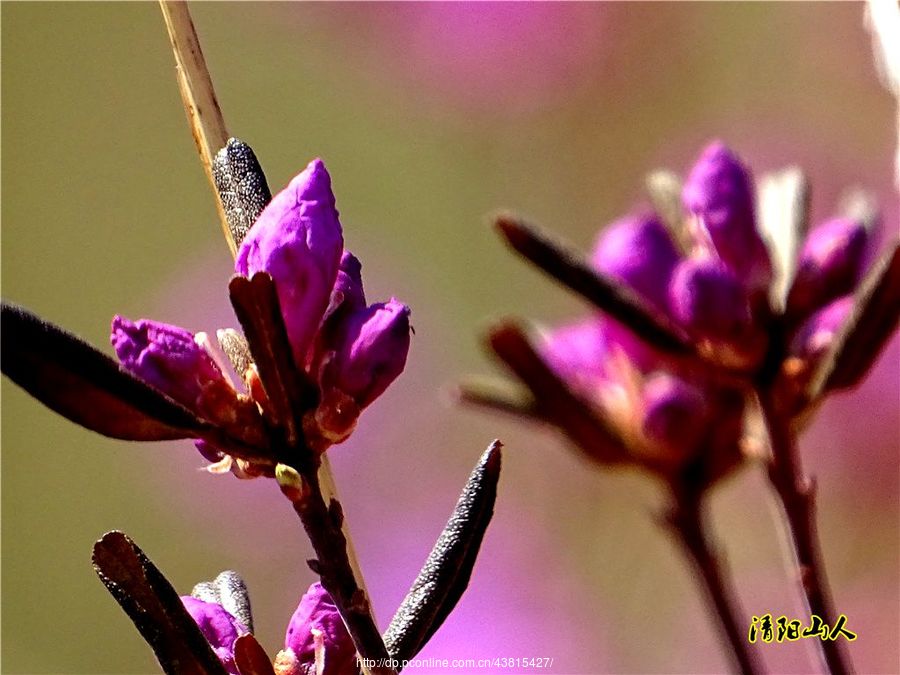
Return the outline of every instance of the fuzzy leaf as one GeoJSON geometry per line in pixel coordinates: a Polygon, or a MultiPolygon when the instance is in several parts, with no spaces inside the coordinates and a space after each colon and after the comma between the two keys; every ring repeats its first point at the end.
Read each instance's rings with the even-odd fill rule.
{"type": "Polygon", "coordinates": [[[484,453],[472,472],[444,529],[402,604],[398,609],[384,635],[384,642],[390,655],[400,661],[411,659],[421,650],[454,608],[468,585],[479,549],[493,512],[501,466],[501,443],[495,440],[484,453]]]}
{"type": "Polygon", "coordinates": [[[94,546],[92,558],[93,566],[98,576],[132,621],[153,650],[165,672],[175,675],[226,675],[226,671],[196,624],[185,608],[177,592],[137,545],[122,532],[114,531],[106,533],[94,546]]]}
{"type": "Polygon", "coordinates": [[[202,582],[195,585],[191,592],[192,596],[203,601],[219,604],[242,624],[250,633],[254,633],[254,627],[249,594],[244,580],[237,572],[230,570],[222,571],[213,581],[202,582]]]}
{"type": "Polygon", "coordinates": [[[213,161],[212,171],[217,191],[223,206],[228,226],[236,247],[239,247],[247,233],[271,199],[271,194],[263,171],[250,146],[235,138],[230,138],[226,146],[218,151],[213,161]]]}
{"type": "Polygon", "coordinates": [[[119,365],[116,361],[74,335],[21,307],[2,302],[2,370],[12,380],[48,407],[76,423],[101,434],[118,439],[150,441],[198,437],[211,428],[208,423],[198,418],[187,409],[144,382],[119,365]]]}

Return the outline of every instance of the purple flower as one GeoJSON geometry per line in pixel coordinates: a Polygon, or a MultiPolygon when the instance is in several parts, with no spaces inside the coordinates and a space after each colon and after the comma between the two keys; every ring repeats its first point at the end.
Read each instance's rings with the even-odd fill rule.
{"type": "Polygon", "coordinates": [[[409,307],[392,298],[388,303],[378,303],[348,314],[338,329],[336,339],[332,346],[334,353],[323,377],[323,386],[332,386],[354,399],[360,409],[368,405],[383,392],[404,369],[410,344],[409,307]]]}
{"type": "Polygon", "coordinates": [[[844,324],[853,308],[854,298],[851,294],[833,301],[813,314],[798,330],[791,341],[790,348],[790,355],[801,359],[808,364],[812,364],[824,354],[830,347],[836,334],[844,324]]]}
{"type": "Polygon", "coordinates": [[[707,341],[722,358],[738,366],[754,364],[762,357],[765,344],[765,336],[754,322],[745,288],[735,274],[717,259],[690,258],[681,262],[673,275],[669,290],[670,305],[674,318],[697,339],[707,341]]]}
{"type": "Polygon", "coordinates": [[[234,660],[233,646],[238,637],[248,632],[245,627],[219,604],[200,600],[191,596],[182,596],[181,599],[185,607],[196,623],[226,670],[233,675],[240,675],[234,660]]]}
{"type": "Polygon", "coordinates": [[[678,254],[668,232],[654,214],[626,217],[607,226],[599,236],[592,255],[592,264],[599,271],[625,282],[656,309],[663,312],[667,311],[667,289],[671,275],[678,261],[678,254]]]}
{"type": "Polygon", "coordinates": [[[707,427],[711,407],[707,400],[710,394],[682,379],[663,372],[656,372],[646,380],[642,391],[643,407],[642,432],[650,442],[664,451],[662,455],[665,460],[675,463],[690,456],[696,449],[707,427]]]}
{"type": "Polygon", "coordinates": [[[751,292],[765,291],[771,280],[772,270],[767,248],[757,229],[754,211],[754,190],[749,172],[732,152],[721,142],[715,141],[704,150],[685,182],[681,198],[686,211],[693,216],[692,227],[695,243],[701,248],[711,249],[737,276],[751,292]]]}
{"type": "Polygon", "coordinates": [[[794,319],[806,318],[811,312],[837,297],[853,290],[860,276],[867,251],[868,231],[862,223],[850,218],[834,218],[817,226],[808,234],[799,257],[795,278],[791,287],[787,305],[787,313],[794,319]]]}
{"type": "Polygon", "coordinates": [[[289,623],[286,633],[284,650],[277,656],[275,664],[276,672],[280,675],[303,675],[316,672],[317,650],[324,665],[319,675],[339,675],[356,671],[356,652],[355,647],[331,596],[317,581],[308,590],[303,596],[289,623]]]}
{"type": "Polygon", "coordinates": [[[117,314],[112,321],[111,342],[119,359],[124,366],[145,381],[193,411],[197,411],[199,401],[205,389],[211,385],[229,384],[221,371],[207,351],[198,344],[193,334],[179,327],[145,319],[140,320],[135,323],[117,314]]]}
{"type": "Polygon", "coordinates": [[[604,365],[607,354],[607,342],[602,322],[594,317],[571,324],[553,330],[546,335],[542,347],[542,354],[545,360],[560,378],[567,381],[583,391],[592,391],[605,376],[604,365]]]}
{"type": "Polygon", "coordinates": [[[337,276],[332,293],[331,307],[333,311],[340,307],[351,310],[355,310],[366,307],[366,303],[361,274],[361,263],[353,254],[345,250],[342,256],[337,276]]]}
{"type": "Polygon", "coordinates": [[[257,272],[267,272],[274,280],[295,362],[299,368],[305,367],[309,350],[331,298],[343,252],[343,238],[329,175],[322,160],[316,158],[287,187],[275,196],[259,217],[240,246],[234,267],[238,273],[248,277],[257,272]]]}

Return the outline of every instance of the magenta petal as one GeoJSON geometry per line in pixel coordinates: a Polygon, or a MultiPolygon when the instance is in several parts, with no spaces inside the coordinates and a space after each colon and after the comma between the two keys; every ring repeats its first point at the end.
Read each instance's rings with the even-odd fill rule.
{"type": "Polygon", "coordinates": [[[749,302],[742,284],[729,269],[716,260],[688,259],[679,264],[672,279],[669,292],[672,311],[675,319],[697,337],[726,342],[741,342],[750,326],[751,318],[749,302]]]}
{"type": "Polygon", "coordinates": [[[234,675],[240,675],[236,665],[235,666],[233,649],[234,643],[239,636],[248,632],[245,627],[219,604],[206,602],[190,596],[182,596],[181,600],[227,671],[234,675]]]}
{"type": "Polygon", "coordinates": [[[542,356],[560,378],[572,382],[579,382],[583,386],[590,386],[601,381],[605,375],[603,365],[608,353],[608,349],[602,323],[594,317],[577,323],[560,327],[547,334],[543,343],[542,356]]]}
{"type": "Polygon", "coordinates": [[[717,254],[726,265],[733,270],[746,286],[753,291],[767,288],[771,278],[771,264],[767,249],[756,227],[753,185],[749,171],[723,143],[715,141],[704,150],[685,182],[681,198],[685,209],[696,217],[704,235],[708,237],[717,254]]]}
{"type": "Polygon", "coordinates": [[[113,318],[111,332],[111,342],[122,365],[153,386],[189,408],[194,409],[203,387],[211,382],[224,380],[224,376],[208,353],[195,342],[193,334],[179,327],[144,319],[134,322],[118,315],[113,318]]]}
{"type": "Polygon", "coordinates": [[[330,301],[343,251],[343,238],[329,175],[322,160],[315,159],[271,201],[243,241],[237,255],[235,268],[238,273],[248,277],[258,272],[266,272],[271,275],[275,283],[294,357],[297,364],[304,365],[307,353],[330,301]]]}
{"type": "Polygon", "coordinates": [[[334,287],[335,297],[339,293],[340,306],[352,310],[360,309],[366,306],[366,302],[361,275],[361,263],[353,254],[345,250],[343,253],[334,287]]]}
{"type": "Polygon", "coordinates": [[[328,383],[355,399],[360,408],[365,407],[381,394],[404,369],[410,344],[409,307],[393,299],[387,303],[379,303],[352,313],[343,318],[332,348],[335,352],[333,360],[328,369],[328,383]]]}
{"type": "Polygon", "coordinates": [[[818,225],[808,234],[800,254],[795,278],[790,290],[787,312],[794,318],[806,317],[811,312],[837,297],[852,291],[862,272],[865,257],[867,253],[868,233],[863,224],[855,220],[846,218],[836,218],[818,225]]]}
{"type": "Polygon", "coordinates": [[[610,224],[599,236],[592,255],[592,264],[597,270],[624,281],[660,311],[666,311],[668,283],[673,270],[678,261],[678,254],[668,232],[659,220],[652,214],[627,217],[610,224]]]}
{"type": "Polygon", "coordinates": [[[646,436],[679,458],[686,456],[693,452],[705,431],[708,420],[709,406],[705,400],[703,391],[679,378],[658,372],[647,381],[643,391],[644,414],[643,419],[643,431],[646,436]]]}
{"type": "Polygon", "coordinates": [[[340,675],[355,666],[356,650],[332,598],[319,582],[315,582],[303,596],[289,623],[285,637],[285,649],[292,650],[301,666],[315,663],[315,645],[314,630],[321,633],[325,654],[323,675],[340,675]]]}
{"type": "Polygon", "coordinates": [[[790,354],[805,360],[814,361],[826,352],[831,345],[836,334],[844,324],[853,309],[854,299],[853,295],[847,295],[832,302],[813,314],[799,329],[791,341],[790,354]]]}

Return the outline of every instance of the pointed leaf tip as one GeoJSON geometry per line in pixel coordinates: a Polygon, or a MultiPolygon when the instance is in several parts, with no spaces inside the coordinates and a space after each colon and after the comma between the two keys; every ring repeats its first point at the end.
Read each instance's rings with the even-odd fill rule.
{"type": "Polygon", "coordinates": [[[502,444],[496,439],[482,455],[472,472],[445,527],[403,602],[395,614],[384,636],[385,644],[391,656],[402,662],[415,656],[442,624],[458,602],[469,583],[479,549],[493,512],[501,466],[502,444]]]}
{"type": "Polygon", "coordinates": [[[211,427],[187,409],[124,369],[113,359],[64,329],[44,320],[25,308],[2,301],[2,370],[8,377],[43,404],[72,421],[102,435],[125,440],[169,440],[202,436],[211,427]]]}
{"type": "Polygon", "coordinates": [[[184,675],[225,675],[226,671],[196,624],[185,608],[177,592],[138,546],[121,531],[106,532],[93,546],[92,561],[94,569],[101,581],[126,613],[155,653],[165,673],[184,675]]]}

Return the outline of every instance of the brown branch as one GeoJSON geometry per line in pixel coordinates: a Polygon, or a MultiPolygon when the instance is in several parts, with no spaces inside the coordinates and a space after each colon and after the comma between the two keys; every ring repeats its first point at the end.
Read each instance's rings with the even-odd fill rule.
{"type": "Polygon", "coordinates": [[[673,505],[665,521],[670,531],[681,545],[703,582],[708,601],[712,604],[719,621],[720,628],[731,649],[731,653],[740,671],[746,675],[763,672],[763,668],[750,647],[746,631],[741,622],[745,614],[741,611],[724,564],[708,537],[704,523],[700,492],[673,486],[673,505]]]}
{"type": "Polygon", "coordinates": [[[340,503],[333,499],[327,502],[320,485],[316,466],[300,467],[301,471],[280,464],[275,472],[283,493],[291,502],[313,546],[317,559],[309,561],[311,569],[320,576],[323,587],[330,593],[349,632],[361,661],[360,666],[364,675],[396,675],[396,671],[389,667],[388,653],[379,631],[374,621],[367,593],[357,583],[348,553],[347,542],[342,531],[343,515],[340,503]]]}
{"type": "MultiPolygon", "coordinates": [[[[836,615],[821,553],[821,546],[816,525],[815,482],[804,476],[795,436],[787,420],[778,414],[772,398],[764,391],[759,397],[770,440],[772,454],[769,466],[769,479],[779,498],[790,530],[799,576],[798,580],[810,613],[819,616],[827,625],[834,625],[836,615]]],[[[830,673],[837,675],[853,672],[852,665],[842,645],[836,640],[821,640],[820,644],[825,663],[830,673]]]]}

